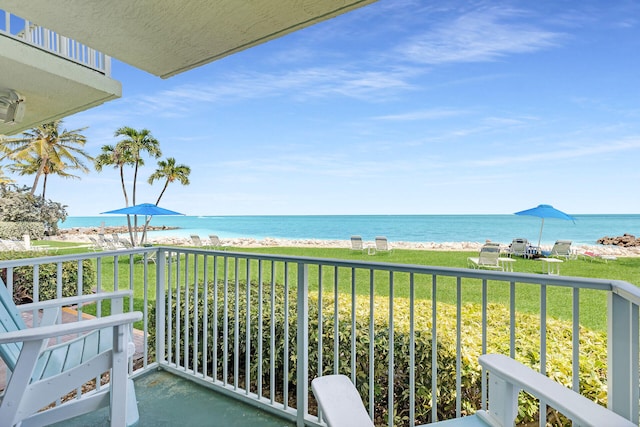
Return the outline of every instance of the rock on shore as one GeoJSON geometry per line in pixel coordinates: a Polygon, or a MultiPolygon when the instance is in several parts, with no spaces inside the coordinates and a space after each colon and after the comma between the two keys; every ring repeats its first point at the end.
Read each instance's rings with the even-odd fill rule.
{"type": "Polygon", "coordinates": [[[597,241],[598,244],[607,245],[614,245],[624,247],[635,247],[640,246],[640,240],[633,235],[625,233],[623,236],[614,237],[610,237],[606,236],[599,239],[597,241]]]}

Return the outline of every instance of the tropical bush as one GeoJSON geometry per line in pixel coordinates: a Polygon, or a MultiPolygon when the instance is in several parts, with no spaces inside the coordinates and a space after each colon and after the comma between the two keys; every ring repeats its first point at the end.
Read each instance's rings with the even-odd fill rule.
{"type": "MultiPolygon", "coordinates": [[[[43,230],[40,234],[31,234],[31,239],[41,239],[44,234],[51,235],[56,234],[58,229],[58,222],[66,219],[67,213],[64,205],[50,200],[45,200],[43,197],[30,194],[28,187],[18,187],[14,185],[1,184],[0,187],[0,221],[13,222],[37,222],[42,224],[43,230]]],[[[9,239],[22,238],[22,234],[27,234],[39,232],[39,230],[27,228],[26,231],[22,231],[17,235],[13,234],[9,235],[0,234],[0,238],[11,238],[9,239]]]]}
{"type": "MultiPolygon", "coordinates": [[[[13,292],[16,303],[30,302],[34,300],[34,272],[32,267],[26,266],[13,268],[13,292]]],[[[39,300],[45,300],[57,298],[57,265],[53,263],[39,264],[38,277],[39,300]]],[[[62,297],[78,295],[78,261],[62,262],[62,297]]],[[[88,294],[96,284],[96,274],[93,262],[87,259],[82,261],[82,294],[88,294]]],[[[40,257],[41,253],[29,251],[2,251],[0,255],[0,260],[10,260],[40,257]]],[[[7,283],[7,269],[0,269],[0,277],[5,284],[7,283]]]]}
{"type": "MultiPolygon", "coordinates": [[[[225,298],[223,286],[208,285],[207,349],[203,348],[204,294],[202,284],[197,292],[182,290],[171,298],[172,324],[166,323],[173,337],[180,336],[179,351],[171,350],[171,361],[199,371],[206,350],[207,373],[221,380],[226,369],[228,381],[232,381],[237,359],[237,373],[243,384],[249,374],[251,392],[258,392],[258,284],[251,283],[248,301],[246,285],[240,282],[237,289],[230,285],[225,298]],[[244,363],[247,357],[247,320],[250,326],[249,366],[244,363]],[[197,332],[197,354],[193,354],[194,327],[197,332]],[[194,325],[195,306],[192,299],[198,299],[196,325],[194,325]],[[223,326],[224,312],[228,313],[226,335],[223,326]],[[234,341],[236,318],[238,343],[234,341]],[[185,335],[190,337],[185,354],[185,335]],[[190,300],[185,314],[185,298],[190,300]]],[[[272,384],[279,399],[283,394],[284,373],[287,372],[288,396],[294,399],[296,382],[296,322],[295,291],[286,296],[281,285],[276,286],[274,312],[272,318],[270,285],[264,284],[262,295],[262,394],[268,397],[272,384]],[[275,366],[276,377],[271,385],[269,371],[272,362],[275,366]],[[288,307],[288,330],[285,331],[285,300],[288,307]],[[273,356],[270,349],[272,328],[275,346],[273,356]]],[[[366,403],[371,392],[374,396],[374,411],[376,424],[386,424],[389,387],[388,365],[390,344],[388,298],[374,298],[373,368],[375,381],[374,389],[369,391],[369,297],[357,297],[355,304],[355,368],[356,386],[366,403]]],[[[438,419],[456,417],[456,306],[438,302],[437,317],[437,367],[438,419]]],[[[470,303],[462,305],[461,334],[461,397],[463,413],[470,414],[480,407],[481,378],[478,357],[482,352],[481,337],[482,314],[479,305],[470,303]]],[[[415,416],[418,423],[431,422],[432,365],[431,300],[419,300],[414,303],[415,405],[415,416]]],[[[338,350],[334,349],[335,327],[333,295],[322,295],[322,374],[334,373],[334,350],[339,354],[337,371],[350,377],[352,352],[351,297],[344,294],[338,294],[338,350]]],[[[393,349],[393,379],[394,425],[408,425],[409,418],[410,332],[409,318],[410,308],[408,299],[396,298],[394,302],[393,349]]],[[[580,339],[580,365],[581,393],[602,405],[606,402],[606,348],[604,334],[583,330],[580,339]]],[[[571,325],[552,319],[547,319],[547,372],[550,377],[567,386],[571,385],[571,325]]],[[[516,314],[516,357],[520,362],[539,370],[540,317],[527,314],[516,314]]],[[[497,304],[488,306],[487,314],[488,352],[509,354],[509,311],[503,306],[497,304]]],[[[318,295],[312,292],[309,297],[309,371],[311,377],[318,376],[318,295]]],[[[518,422],[527,423],[537,419],[537,403],[523,393],[520,398],[518,422]]],[[[151,311],[150,317],[154,331],[155,312],[151,311]]]]}

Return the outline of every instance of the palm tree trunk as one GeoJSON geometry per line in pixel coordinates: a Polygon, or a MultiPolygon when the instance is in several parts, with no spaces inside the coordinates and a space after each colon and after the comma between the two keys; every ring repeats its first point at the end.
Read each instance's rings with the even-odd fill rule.
{"type": "Polygon", "coordinates": [[[47,182],[48,174],[44,174],[43,184],[43,188],[42,195],[43,201],[45,198],[45,197],[47,182]]]}
{"type": "MultiPolygon", "coordinates": [[[[132,198],[133,196],[133,206],[137,205],[136,204],[136,187],[137,179],[138,167],[138,163],[137,161],[134,170],[133,191],[132,198]]],[[[137,230],[137,216],[138,215],[134,216],[134,235],[136,242],[138,237],[137,230]]]]}
{"type": "MultiPolygon", "coordinates": [[[[122,165],[121,164],[120,169],[121,185],[125,200],[125,206],[128,207],[129,205],[128,196],[126,190],[125,182],[124,177],[124,169],[122,165]]],[[[130,240],[131,244],[135,247],[135,243],[134,236],[132,230],[131,220],[130,215],[127,215],[127,222],[130,240]]]]}
{"type": "MultiPolygon", "coordinates": [[[[167,188],[169,183],[169,179],[167,179],[163,188],[156,202],[156,205],[158,205],[164,193],[167,188]]],[[[151,216],[149,216],[146,221],[144,227],[145,232],[144,233],[142,239],[143,242],[146,236],[146,230],[150,222],[151,218],[151,216]]]]}
{"type": "Polygon", "coordinates": [[[34,181],[30,194],[33,196],[35,193],[36,189],[40,176],[41,176],[46,165],[46,158],[42,158],[41,160],[41,164],[37,172],[36,173],[34,181]]]}

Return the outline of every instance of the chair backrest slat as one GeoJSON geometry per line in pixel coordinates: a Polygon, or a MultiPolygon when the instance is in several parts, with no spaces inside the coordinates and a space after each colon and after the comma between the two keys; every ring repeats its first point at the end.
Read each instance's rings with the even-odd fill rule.
{"type": "MultiPolygon", "coordinates": [[[[26,325],[24,322],[13,301],[13,297],[2,280],[0,278],[0,332],[10,332],[25,329],[26,325]]],[[[0,356],[4,361],[10,370],[14,370],[21,348],[21,343],[13,343],[9,344],[0,344],[0,356]]]]}

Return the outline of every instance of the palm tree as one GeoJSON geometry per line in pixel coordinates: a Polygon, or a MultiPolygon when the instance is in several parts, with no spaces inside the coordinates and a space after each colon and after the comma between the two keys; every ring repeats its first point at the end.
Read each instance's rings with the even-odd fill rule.
{"type": "MultiPolygon", "coordinates": [[[[158,161],[158,167],[148,179],[148,183],[152,184],[157,180],[166,179],[162,190],[155,204],[158,205],[169,184],[177,181],[183,185],[189,185],[190,183],[188,177],[190,174],[191,170],[189,166],[182,164],[176,165],[176,161],[174,157],[170,157],[165,160],[158,161]]],[[[150,217],[146,219],[145,230],[151,219],[150,217]]],[[[141,241],[144,242],[145,236],[143,234],[141,241]]]]}
{"type": "MultiPolygon", "coordinates": [[[[124,167],[127,165],[134,165],[134,160],[124,144],[119,143],[115,145],[104,145],[101,149],[101,153],[96,158],[94,164],[96,171],[101,172],[105,166],[112,166],[119,170],[121,185],[125,201],[125,206],[129,206],[129,200],[126,188],[124,174],[124,167]]],[[[129,215],[127,215],[128,228],[132,245],[134,244],[134,238],[131,226],[131,219],[129,215]]]]}
{"type": "Polygon", "coordinates": [[[190,167],[182,164],[176,165],[176,161],[174,157],[170,157],[165,160],[158,161],[158,168],[148,179],[148,183],[151,184],[157,180],[165,179],[165,183],[161,192],[155,204],[158,205],[169,184],[177,181],[183,185],[189,185],[190,183],[188,177],[191,171],[190,167]]]}
{"type": "MultiPolygon", "coordinates": [[[[159,158],[161,154],[159,143],[152,135],[148,129],[136,130],[130,127],[125,126],[117,129],[114,136],[120,136],[125,137],[117,145],[127,152],[130,159],[133,163],[134,168],[134,172],[132,196],[133,205],[136,205],[136,194],[137,178],[139,166],[144,165],[144,161],[141,156],[145,152],[153,158],[159,158]]],[[[134,217],[134,223],[135,237],[137,241],[137,217],[134,217]]]]}
{"type": "Polygon", "coordinates": [[[75,169],[88,172],[88,168],[83,164],[82,159],[93,160],[91,156],[83,150],[87,138],[80,133],[87,127],[74,130],[60,129],[63,120],[56,120],[31,129],[23,133],[21,137],[13,138],[3,138],[0,142],[0,150],[4,153],[4,157],[8,158],[16,162],[18,171],[22,170],[26,173],[35,175],[34,182],[31,189],[31,196],[35,193],[40,178],[43,174],[54,173],[64,176],[65,169],[75,169]],[[37,169],[33,166],[37,163],[37,169]]]}
{"type": "Polygon", "coordinates": [[[80,179],[80,177],[69,172],[66,170],[71,170],[78,169],[85,173],[89,173],[89,169],[83,164],[74,165],[65,163],[60,164],[37,157],[30,157],[30,158],[19,161],[9,166],[12,171],[16,172],[20,175],[32,175],[37,173],[41,168],[43,160],[45,164],[41,174],[44,175],[43,181],[42,198],[45,200],[48,175],[54,174],[64,178],[80,179]]]}
{"type": "Polygon", "coordinates": [[[1,166],[0,168],[0,185],[3,184],[10,184],[15,182],[14,180],[6,176],[1,166]]]}

